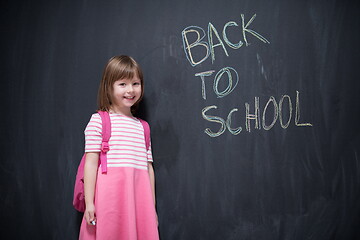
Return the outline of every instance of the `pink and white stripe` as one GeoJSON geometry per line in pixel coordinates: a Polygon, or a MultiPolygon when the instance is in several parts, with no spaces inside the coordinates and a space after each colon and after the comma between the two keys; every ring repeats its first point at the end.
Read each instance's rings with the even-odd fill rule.
{"type": "MultiPolygon", "coordinates": [[[[130,167],[143,170],[147,170],[147,163],[153,161],[151,150],[151,143],[148,152],[146,149],[144,134],[144,130],[141,123],[137,118],[124,116],[125,115],[110,113],[111,127],[111,136],[109,142],[109,147],[110,149],[107,154],[108,167],[130,167]]],[[[85,152],[100,152],[102,139],[101,128],[102,124],[100,115],[96,113],[97,114],[93,114],[84,132],[85,134],[85,152]]]]}

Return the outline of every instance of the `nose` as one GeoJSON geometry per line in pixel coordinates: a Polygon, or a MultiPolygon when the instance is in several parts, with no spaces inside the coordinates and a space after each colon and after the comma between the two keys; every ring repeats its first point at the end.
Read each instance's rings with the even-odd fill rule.
{"type": "Polygon", "coordinates": [[[130,85],[127,87],[127,91],[128,93],[133,92],[133,87],[134,86],[130,85]]]}

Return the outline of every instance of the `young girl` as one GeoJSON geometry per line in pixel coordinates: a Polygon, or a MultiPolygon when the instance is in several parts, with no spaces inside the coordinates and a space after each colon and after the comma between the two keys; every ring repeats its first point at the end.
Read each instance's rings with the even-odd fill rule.
{"type": "Polygon", "coordinates": [[[110,59],[104,70],[98,93],[98,110],[109,112],[111,124],[111,136],[109,142],[110,149],[107,153],[107,171],[104,175],[98,165],[102,139],[102,123],[99,113],[93,114],[85,130],[85,146],[86,158],[84,170],[84,186],[86,207],[80,230],[79,239],[84,240],[92,239],[103,240],[154,240],[159,239],[157,227],[157,217],[155,207],[155,184],[154,171],[152,165],[152,158],[151,147],[146,151],[144,135],[144,130],[140,121],[132,115],[143,96],[143,75],[139,65],[130,56],[116,56],[110,59]]]}

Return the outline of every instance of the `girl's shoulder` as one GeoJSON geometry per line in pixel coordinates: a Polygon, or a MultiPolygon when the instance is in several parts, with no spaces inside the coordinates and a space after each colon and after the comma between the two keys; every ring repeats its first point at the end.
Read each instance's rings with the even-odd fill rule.
{"type": "Polygon", "coordinates": [[[97,113],[93,113],[90,117],[90,118],[85,128],[85,132],[89,132],[94,131],[101,133],[102,129],[102,120],[99,114],[97,113]]]}
{"type": "Polygon", "coordinates": [[[99,113],[97,112],[96,112],[92,114],[90,118],[91,119],[98,120],[96,119],[101,120],[101,117],[99,113]]]}
{"type": "Polygon", "coordinates": [[[145,125],[149,126],[149,123],[146,121],[142,119],[137,117],[136,119],[143,125],[145,125]]]}
{"type": "Polygon", "coordinates": [[[96,124],[100,124],[100,125],[102,124],[102,120],[100,114],[96,112],[97,113],[93,113],[90,117],[89,124],[92,123],[96,124]]]}

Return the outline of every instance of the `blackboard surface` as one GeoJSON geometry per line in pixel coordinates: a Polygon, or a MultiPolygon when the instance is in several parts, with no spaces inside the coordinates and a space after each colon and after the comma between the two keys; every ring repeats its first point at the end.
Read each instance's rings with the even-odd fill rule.
{"type": "Polygon", "coordinates": [[[198,1],[97,1],[84,1],[8,1],[1,6],[1,93],[2,113],[0,182],[1,234],[9,239],[76,239],[81,216],[71,207],[72,193],[76,169],[83,150],[83,131],[90,116],[96,109],[96,93],[104,65],[111,56],[124,54],[133,56],[142,66],[145,76],[145,98],[138,115],[149,121],[152,128],[152,139],[157,188],[157,206],[161,240],[238,239],[360,239],[360,128],[358,123],[360,116],[359,4],[355,1],[284,1],[280,0],[198,1]]]}

